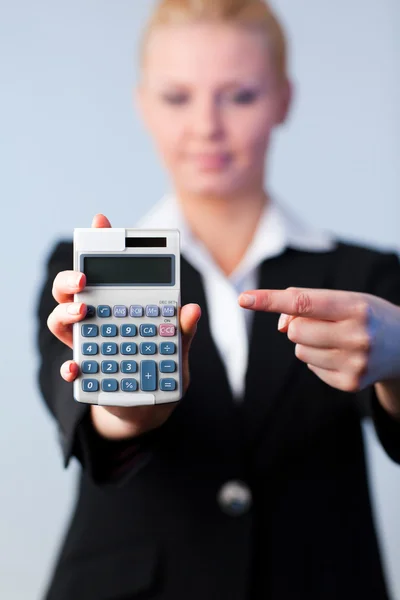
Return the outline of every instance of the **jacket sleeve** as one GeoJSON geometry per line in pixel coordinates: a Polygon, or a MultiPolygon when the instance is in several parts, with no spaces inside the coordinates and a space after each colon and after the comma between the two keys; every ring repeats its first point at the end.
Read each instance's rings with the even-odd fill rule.
{"type": "Polygon", "coordinates": [[[46,320],[57,304],[52,295],[53,281],[59,272],[73,269],[73,252],[72,243],[62,241],[56,245],[48,261],[45,282],[40,294],[37,313],[38,317],[38,328],[37,337],[40,356],[40,364],[38,377],[40,390],[47,406],[57,422],[64,463],[66,468],[72,456],[76,457],[93,480],[97,483],[122,481],[127,473],[131,475],[147,462],[150,456],[149,446],[157,436],[157,432],[150,432],[132,440],[110,441],[100,436],[95,430],[91,423],[89,406],[74,401],[72,385],[61,378],[60,369],[63,362],[72,359],[72,351],[55,337],[48,328],[46,320]]]}
{"type": "MultiPolygon", "coordinates": [[[[381,253],[373,272],[371,278],[368,292],[377,296],[385,299],[400,307],[400,264],[399,257],[395,254],[381,253]]],[[[374,385],[367,389],[367,400],[369,404],[369,413],[372,418],[376,432],[381,443],[387,454],[396,462],[400,464],[400,422],[389,415],[382,407],[377,397],[374,385]]]]}

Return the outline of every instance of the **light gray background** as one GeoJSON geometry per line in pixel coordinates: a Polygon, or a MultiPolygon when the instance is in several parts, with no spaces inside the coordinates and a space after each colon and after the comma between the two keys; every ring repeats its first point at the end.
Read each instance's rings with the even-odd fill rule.
{"type": "MultiPolygon", "coordinates": [[[[1,299],[0,510],[0,596],[9,600],[39,599],[73,501],[77,465],[63,472],[55,427],[42,405],[36,382],[37,358],[34,345],[36,323],[34,315],[38,292],[44,276],[43,263],[52,245],[60,236],[70,239],[73,226],[88,227],[95,212],[105,212],[116,226],[130,226],[166,190],[168,183],[150,143],[132,107],[131,90],[136,71],[133,58],[140,27],[152,3],[147,0],[35,0],[0,0],[0,194],[2,289],[1,299]]],[[[293,55],[292,70],[297,86],[297,101],[289,124],[277,137],[270,174],[273,189],[290,205],[312,222],[352,239],[385,248],[400,248],[400,76],[400,5],[398,0],[275,0],[291,37],[293,55]]],[[[400,599],[400,469],[386,458],[368,424],[366,431],[377,523],[394,598],[400,599]]]]}

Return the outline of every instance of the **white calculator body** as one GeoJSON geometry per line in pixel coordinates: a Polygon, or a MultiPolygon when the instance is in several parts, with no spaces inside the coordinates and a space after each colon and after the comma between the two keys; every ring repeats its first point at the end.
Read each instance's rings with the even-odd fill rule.
{"type": "Polygon", "coordinates": [[[125,406],[148,405],[177,402],[182,396],[181,337],[179,322],[180,302],[180,239],[178,230],[153,230],[110,228],[76,228],[74,232],[74,269],[86,274],[86,285],[84,291],[75,295],[75,301],[87,304],[88,310],[85,319],[73,325],[73,355],[80,368],[79,376],[74,382],[74,399],[79,402],[109,406],[125,406]]]}

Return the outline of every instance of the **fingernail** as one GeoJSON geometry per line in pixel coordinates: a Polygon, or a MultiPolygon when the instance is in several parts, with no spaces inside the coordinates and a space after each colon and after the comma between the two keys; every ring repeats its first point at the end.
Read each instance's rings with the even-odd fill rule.
{"type": "Polygon", "coordinates": [[[249,307],[253,306],[256,300],[255,296],[247,294],[242,294],[240,297],[240,302],[243,307],[249,307]]]}
{"type": "Polygon", "coordinates": [[[285,314],[281,314],[281,315],[278,322],[278,327],[277,325],[278,330],[284,329],[287,325],[289,321],[289,316],[285,314]]]}
{"type": "Polygon", "coordinates": [[[77,275],[75,274],[69,276],[67,282],[69,287],[71,288],[75,288],[79,287],[81,281],[82,275],[82,274],[77,275]]]}
{"type": "Polygon", "coordinates": [[[78,303],[71,303],[73,304],[69,304],[67,308],[67,312],[72,315],[76,315],[80,314],[82,306],[82,304],[81,303],[77,304],[78,303]]]}

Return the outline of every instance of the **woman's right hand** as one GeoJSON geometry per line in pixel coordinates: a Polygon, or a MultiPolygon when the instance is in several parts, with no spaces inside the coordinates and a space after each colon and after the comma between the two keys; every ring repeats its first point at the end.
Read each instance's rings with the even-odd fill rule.
{"type": "MultiPolygon", "coordinates": [[[[91,405],[91,414],[93,425],[100,435],[109,439],[125,439],[136,436],[161,426],[169,417],[178,403],[174,402],[157,406],[117,407],[111,407],[91,405]]],[[[85,288],[86,280],[84,273],[73,271],[62,271],[56,277],[53,284],[53,296],[59,304],[48,317],[47,323],[50,330],[57,338],[69,347],[73,348],[73,336],[72,332],[73,324],[84,319],[86,314],[86,304],[74,302],[74,294],[80,292],[85,288]]],[[[190,378],[189,369],[189,349],[197,328],[197,323],[201,315],[200,307],[196,304],[189,304],[181,308],[180,315],[180,323],[182,335],[183,389],[185,394],[188,387],[190,378]]],[[[74,381],[79,373],[79,365],[73,361],[67,361],[61,367],[61,376],[68,382],[74,381]]],[[[93,220],[92,227],[104,228],[111,227],[110,221],[103,215],[96,215],[93,220]]]]}

